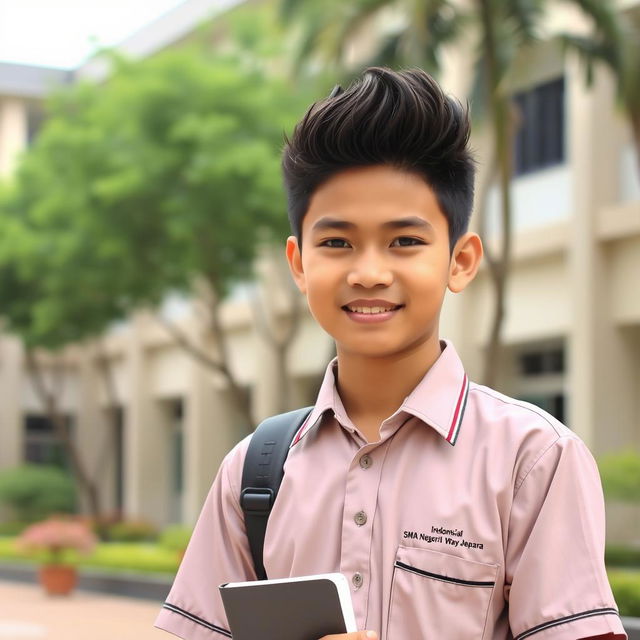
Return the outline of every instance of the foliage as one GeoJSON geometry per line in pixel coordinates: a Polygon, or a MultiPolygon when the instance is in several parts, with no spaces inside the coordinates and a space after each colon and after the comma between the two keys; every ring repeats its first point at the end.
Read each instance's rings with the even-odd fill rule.
{"type": "MultiPolygon", "coordinates": [[[[92,568],[123,572],[175,573],[179,563],[179,556],[173,551],[152,543],[99,543],[90,556],[84,558],[70,552],[65,556],[64,561],[92,568]]],[[[18,546],[15,538],[5,537],[0,537],[0,560],[5,562],[38,563],[44,560],[44,556],[26,552],[18,546]]]]}
{"type": "Polygon", "coordinates": [[[619,545],[607,545],[605,552],[605,562],[607,566],[626,567],[636,567],[640,568],[640,547],[636,547],[619,545]]]}
{"type": "Polygon", "coordinates": [[[175,551],[181,552],[185,550],[192,535],[192,528],[187,527],[180,525],[172,525],[163,530],[159,538],[159,543],[163,548],[175,551]]]}
{"type": "Polygon", "coordinates": [[[175,553],[156,544],[124,543],[104,543],[99,545],[93,555],[81,564],[94,568],[127,571],[135,571],[157,573],[175,573],[178,567],[179,559],[175,553]]]}
{"type": "Polygon", "coordinates": [[[636,571],[613,570],[608,572],[610,584],[621,616],[627,616],[640,617],[640,572],[636,571]]]}
{"type": "Polygon", "coordinates": [[[196,274],[205,278],[214,292],[223,296],[232,283],[249,275],[258,242],[286,230],[285,206],[278,162],[284,129],[288,129],[299,111],[287,85],[236,58],[213,57],[191,49],[169,51],[136,63],[113,58],[114,74],[105,85],[81,83],[56,94],[48,102],[48,118],[32,149],[25,154],[12,188],[0,193],[0,221],[4,230],[0,243],[0,305],[10,327],[30,345],[54,348],[100,332],[111,322],[143,304],[158,304],[169,290],[189,291],[196,274]]]}
{"type": "Polygon", "coordinates": [[[157,528],[151,523],[144,520],[124,520],[126,521],[117,522],[109,526],[106,531],[106,537],[109,541],[116,542],[132,542],[153,541],[157,539],[158,535],[157,528]]]}
{"type": "Polygon", "coordinates": [[[26,522],[34,522],[55,513],[70,513],[74,511],[76,504],[76,494],[74,484],[69,475],[56,467],[49,467],[37,465],[26,465],[0,472],[0,502],[8,506],[13,512],[17,519],[26,522]]]}
{"type": "Polygon", "coordinates": [[[96,546],[97,539],[86,522],[78,519],[64,519],[57,517],[33,524],[23,531],[17,540],[18,547],[28,552],[44,552],[47,563],[57,564],[63,561],[63,553],[72,550],[82,554],[90,554],[96,546]]]}
{"type": "Polygon", "coordinates": [[[12,521],[0,522],[0,536],[12,536],[19,535],[30,523],[23,522],[15,520],[10,520],[12,521]]]}
{"type": "Polygon", "coordinates": [[[604,493],[608,499],[632,503],[640,503],[640,454],[632,450],[620,452],[603,456],[598,462],[604,493]]]}

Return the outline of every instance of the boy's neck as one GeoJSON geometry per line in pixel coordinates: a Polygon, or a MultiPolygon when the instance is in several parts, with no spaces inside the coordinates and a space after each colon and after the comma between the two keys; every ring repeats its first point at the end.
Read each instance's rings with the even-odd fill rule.
{"type": "Polygon", "coordinates": [[[338,373],[336,382],[339,394],[348,416],[369,442],[378,440],[381,423],[398,409],[442,353],[439,340],[435,339],[412,352],[391,358],[375,358],[345,353],[338,348],[338,373]]]}

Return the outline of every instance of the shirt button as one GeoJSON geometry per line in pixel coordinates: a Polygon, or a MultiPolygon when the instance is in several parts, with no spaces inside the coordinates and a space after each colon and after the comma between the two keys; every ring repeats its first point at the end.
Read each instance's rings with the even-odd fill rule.
{"type": "Polygon", "coordinates": [[[358,589],[362,586],[363,582],[363,577],[361,573],[357,572],[353,574],[352,578],[352,582],[355,588],[358,589]]]}
{"type": "Polygon", "coordinates": [[[354,519],[355,523],[359,526],[363,526],[367,521],[367,516],[365,512],[364,511],[360,511],[355,514],[354,519]]]}
{"type": "Polygon", "coordinates": [[[361,468],[366,469],[370,468],[372,465],[372,461],[371,457],[367,454],[366,454],[361,457],[359,462],[361,467],[361,468]]]}

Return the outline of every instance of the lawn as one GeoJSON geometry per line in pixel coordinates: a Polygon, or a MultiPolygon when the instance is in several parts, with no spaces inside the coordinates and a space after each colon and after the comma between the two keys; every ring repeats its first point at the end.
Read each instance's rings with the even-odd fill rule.
{"type": "MultiPolygon", "coordinates": [[[[130,571],[158,574],[174,574],[179,564],[180,558],[179,553],[154,543],[127,543],[100,543],[91,555],[85,557],[70,553],[66,556],[67,560],[80,566],[111,570],[130,571]]],[[[32,564],[40,562],[43,555],[28,554],[18,549],[15,544],[15,538],[9,537],[0,537],[0,561],[15,561],[32,564]]]]}

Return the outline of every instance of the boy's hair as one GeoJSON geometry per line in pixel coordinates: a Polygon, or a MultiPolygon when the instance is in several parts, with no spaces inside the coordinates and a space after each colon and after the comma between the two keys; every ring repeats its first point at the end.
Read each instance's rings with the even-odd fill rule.
{"type": "Polygon", "coordinates": [[[384,164],[419,175],[433,189],[439,205],[448,221],[450,249],[467,230],[473,202],[475,164],[468,146],[470,131],[468,113],[458,101],[444,94],[440,86],[428,73],[416,68],[397,72],[384,67],[370,67],[344,92],[337,86],[329,97],[311,105],[303,118],[295,127],[291,139],[286,137],[282,163],[290,224],[294,234],[301,244],[303,219],[315,190],[334,175],[346,169],[384,164]]]}

